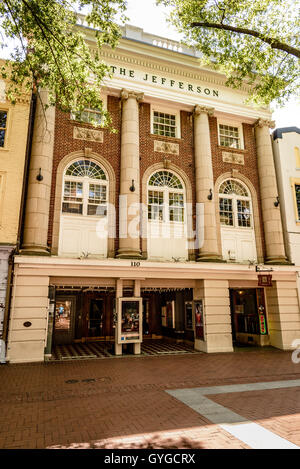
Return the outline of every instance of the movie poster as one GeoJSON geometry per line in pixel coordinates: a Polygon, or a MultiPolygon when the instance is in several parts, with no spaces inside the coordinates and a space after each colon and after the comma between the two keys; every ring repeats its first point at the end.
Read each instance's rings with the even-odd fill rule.
{"type": "Polygon", "coordinates": [[[195,316],[195,331],[196,339],[204,340],[204,320],[203,305],[203,301],[201,300],[196,300],[195,302],[194,300],[195,316]]]}

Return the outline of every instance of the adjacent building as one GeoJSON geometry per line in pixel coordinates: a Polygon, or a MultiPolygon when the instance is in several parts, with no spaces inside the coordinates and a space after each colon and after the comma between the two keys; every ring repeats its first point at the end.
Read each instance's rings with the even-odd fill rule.
{"type": "Polygon", "coordinates": [[[274,159],[276,171],[279,194],[279,200],[281,207],[284,240],[287,254],[291,262],[297,267],[298,273],[298,286],[300,295],[300,129],[296,127],[287,127],[283,128],[277,128],[273,133],[273,143],[274,159]]]}
{"type": "MultiPolygon", "coordinates": [[[[0,360],[2,363],[5,359],[5,339],[7,332],[7,327],[4,328],[5,318],[8,314],[9,306],[10,275],[12,270],[12,254],[18,243],[19,235],[19,223],[21,208],[27,144],[28,125],[30,108],[30,95],[25,93],[20,95],[16,104],[12,105],[6,98],[6,92],[7,82],[4,80],[0,80],[0,360]]],[[[2,67],[5,61],[1,61],[2,67]]]]}
{"type": "MultiPolygon", "coordinates": [[[[297,271],[288,258],[285,248],[273,154],[270,130],[274,125],[268,108],[257,109],[245,104],[248,91],[246,84],[239,90],[227,89],[223,75],[201,65],[198,53],[173,41],[145,33],[142,29],[127,25],[117,49],[103,48],[100,53],[111,68],[112,76],[100,91],[117,133],[90,125],[96,118],[101,124],[101,113],[92,107],[79,115],[62,113],[59,109],[48,108],[44,120],[39,100],[36,110],[29,171],[22,245],[15,262],[6,359],[12,363],[42,361],[51,355],[56,345],[100,341],[114,341],[115,354],[122,354],[124,344],[133,344],[133,353],[140,353],[141,342],[149,339],[184,340],[203,352],[232,352],[235,344],[271,345],[283,349],[291,349],[293,341],[300,336],[299,300],[297,293],[297,271]]],[[[82,28],[92,49],[96,47],[93,30],[86,27],[82,18],[82,28]]],[[[41,90],[41,97],[46,102],[48,92],[41,90]]]]}

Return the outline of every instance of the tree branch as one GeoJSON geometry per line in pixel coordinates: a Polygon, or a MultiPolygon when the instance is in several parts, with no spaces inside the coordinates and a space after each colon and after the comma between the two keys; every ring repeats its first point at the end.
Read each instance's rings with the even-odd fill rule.
{"type": "Polygon", "coordinates": [[[199,22],[193,22],[190,27],[199,27],[206,28],[219,29],[252,36],[259,38],[262,41],[269,44],[271,48],[281,50],[293,55],[298,58],[300,58],[300,50],[281,42],[276,39],[266,37],[261,33],[254,31],[250,29],[231,26],[217,23],[199,22]]]}

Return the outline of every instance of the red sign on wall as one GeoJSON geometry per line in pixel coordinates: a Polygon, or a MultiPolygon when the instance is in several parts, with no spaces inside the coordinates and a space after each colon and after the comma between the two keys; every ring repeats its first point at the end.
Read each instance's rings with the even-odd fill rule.
{"type": "Polygon", "coordinates": [[[272,285],[272,275],[268,274],[262,274],[258,275],[258,286],[262,286],[271,287],[272,285]]]}

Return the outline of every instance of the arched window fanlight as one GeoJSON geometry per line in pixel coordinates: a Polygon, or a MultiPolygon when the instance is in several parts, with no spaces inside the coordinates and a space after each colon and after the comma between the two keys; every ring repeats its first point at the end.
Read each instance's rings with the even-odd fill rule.
{"type": "Polygon", "coordinates": [[[228,179],[222,183],[219,189],[219,212],[221,225],[225,225],[226,227],[245,228],[252,228],[252,209],[251,198],[245,186],[233,179],[228,179]]]}
{"type": "Polygon", "coordinates": [[[152,175],[149,181],[149,186],[163,187],[164,186],[175,189],[183,189],[183,186],[181,182],[178,177],[171,172],[169,171],[158,171],[152,175]]]}
{"type": "Polygon", "coordinates": [[[224,194],[229,195],[234,194],[239,196],[248,197],[249,195],[246,189],[243,185],[238,182],[234,180],[225,180],[221,185],[219,191],[220,194],[224,194]]]}
{"type": "Polygon", "coordinates": [[[81,177],[88,177],[92,179],[101,180],[105,180],[107,179],[105,174],[101,167],[92,161],[86,160],[80,160],[71,164],[66,171],[66,176],[81,177]]]}

